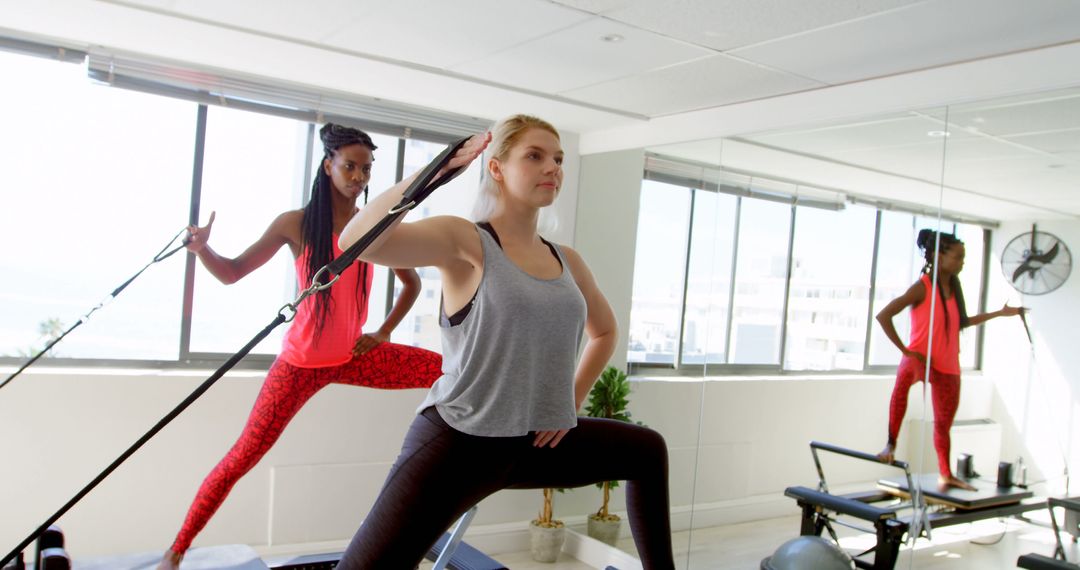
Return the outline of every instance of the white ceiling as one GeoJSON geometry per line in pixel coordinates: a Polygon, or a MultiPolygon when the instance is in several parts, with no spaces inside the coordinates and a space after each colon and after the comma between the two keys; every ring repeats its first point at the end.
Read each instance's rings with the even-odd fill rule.
{"type": "MultiPolygon", "coordinates": [[[[1061,0],[369,0],[0,0],[0,32],[52,39],[76,47],[123,51],[406,103],[487,119],[521,111],[541,115],[564,129],[581,134],[583,153],[693,140],[705,150],[712,138],[840,117],[854,117],[1051,86],[1080,85],[1080,66],[1073,57],[1080,48],[1080,0],[1061,0]]],[[[1001,140],[955,132],[949,143],[972,162],[984,165],[949,182],[986,194],[985,185],[1008,175],[1002,158],[1021,165],[1017,152],[1023,146],[1075,161],[1075,134],[1047,126],[1009,133],[1001,140]]],[[[796,145],[799,138],[823,139],[800,152],[841,152],[828,145],[849,143],[857,132],[869,132],[875,146],[923,129],[927,118],[900,114],[889,123],[860,122],[845,133],[805,131],[771,139],[767,145],[796,145]]],[[[897,143],[888,162],[863,144],[829,159],[909,172],[926,163],[927,145],[897,143]]],[[[1040,188],[1049,188],[1064,172],[1052,172],[1040,188]]],[[[1080,216],[1080,208],[1061,197],[1061,203],[1080,216]]]]}

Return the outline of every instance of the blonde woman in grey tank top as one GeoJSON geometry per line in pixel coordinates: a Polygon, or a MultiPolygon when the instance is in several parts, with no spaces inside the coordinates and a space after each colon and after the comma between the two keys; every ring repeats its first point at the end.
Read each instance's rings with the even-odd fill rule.
{"type": "MultiPolygon", "coordinates": [[[[617,333],[615,316],[583,259],[573,249],[548,243],[537,233],[541,210],[555,201],[563,181],[563,154],[558,133],[547,121],[519,114],[498,122],[491,133],[474,137],[457,153],[446,169],[467,165],[491,144],[484,161],[478,217],[485,229],[463,218],[444,215],[392,226],[360,256],[365,261],[397,268],[436,267],[442,276],[443,376],[436,382],[417,415],[377,501],[347,549],[338,568],[413,568],[445,529],[466,510],[485,497],[504,488],[576,487],[607,480],[626,480],[629,520],[644,568],[674,568],[671,545],[666,444],[658,432],[628,423],[575,416],[614,351],[617,333]],[[616,462],[593,460],[599,449],[616,462]],[[587,340],[579,359],[576,353],[583,333],[587,340]]],[[[343,230],[338,244],[346,250],[399,202],[410,178],[373,199],[343,230]]]]}

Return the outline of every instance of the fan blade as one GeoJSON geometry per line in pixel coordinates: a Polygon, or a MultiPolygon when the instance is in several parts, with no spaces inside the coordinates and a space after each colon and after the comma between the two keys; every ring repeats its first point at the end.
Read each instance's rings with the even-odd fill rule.
{"type": "Polygon", "coordinates": [[[1012,278],[1012,282],[1016,283],[1017,281],[1022,275],[1025,272],[1033,271],[1031,267],[1027,264],[1029,260],[1025,260],[1014,272],[1012,278]]]}
{"type": "Polygon", "coordinates": [[[1052,248],[1047,252],[1043,254],[1039,255],[1032,256],[1028,259],[1041,262],[1045,264],[1051,263],[1058,254],[1060,250],[1060,242],[1056,242],[1052,248]]]}

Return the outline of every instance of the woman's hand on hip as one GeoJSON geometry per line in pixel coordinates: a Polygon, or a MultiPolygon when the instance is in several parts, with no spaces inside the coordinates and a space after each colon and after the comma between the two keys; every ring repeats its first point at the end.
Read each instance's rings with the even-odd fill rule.
{"type": "Polygon", "coordinates": [[[905,350],[902,354],[906,357],[913,358],[924,364],[925,364],[926,360],[926,356],[916,351],[910,350],[905,350]]]}
{"type": "Polygon", "coordinates": [[[380,331],[373,333],[363,334],[356,342],[352,350],[353,356],[360,356],[368,352],[376,347],[381,343],[389,341],[389,335],[380,331]]]}
{"type": "Polygon", "coordinates": [[[563,438],[569,431],[569,429],[562,429],[564,430],[546,431],[539,431],[535,432],[535,438],[533,444],[534,447],[547,447],[554,448],[563,438]]]}

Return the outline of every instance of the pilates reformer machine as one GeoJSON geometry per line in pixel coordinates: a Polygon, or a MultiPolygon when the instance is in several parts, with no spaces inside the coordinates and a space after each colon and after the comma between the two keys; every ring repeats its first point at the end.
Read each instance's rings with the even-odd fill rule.
{"type": "Polygon", "coordinates": [[[819,480],[816,490],[802,486],[787,487],[785,495],[795,499],[802,512],[800,534],[806,536],[820,536],[824,530],[838,543],[834,524],[876,534],[876,546],[853,557],[857,567],[878,570],[892,569],[896,564],[901,544],[908,538],[930,537],[932,529],[995,518],[1021,515],[1026,512],[1047,508],[1047,501],[1033,496],[1032,491],[1016,486],[998,487],[996,480],[968,479],[979,488],[973,491],[952,488],[939,489],[936,474],[912,475],[908,463],[900,461],[881,463],[875,455],[812,440],[810,446],[819,480]],[[903,474],[879,480],[874,490],[844,494],[830,493],[819,455],[823,451],[893,467],[903,474]],[[873,553],[872,562],[862,558],[873,553]]]}

